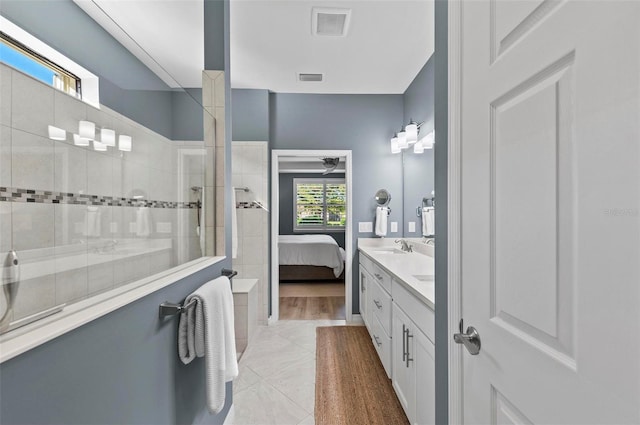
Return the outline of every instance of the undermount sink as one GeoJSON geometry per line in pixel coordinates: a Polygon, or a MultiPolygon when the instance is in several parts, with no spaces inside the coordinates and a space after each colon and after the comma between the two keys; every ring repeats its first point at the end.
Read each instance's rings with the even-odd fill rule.
{"type": "Polygon", "coordinates": [[[406,254],[406,252],[396,248],[380,248],[382,249],[377,249],[373,251],[373,253],[378,254],[406,254]]]}
{"type": "Polygon", "coordinates": [[[430,282],[434,281],[434,275],[412,275],[414,278],[422,282],[430,282]]]}

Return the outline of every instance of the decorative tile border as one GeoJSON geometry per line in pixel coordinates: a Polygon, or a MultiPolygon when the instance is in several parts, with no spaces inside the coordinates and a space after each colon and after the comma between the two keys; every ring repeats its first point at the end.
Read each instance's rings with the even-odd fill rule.
{"type": "Polygon", "coordinates": [[[164,201],[129,198],[119,198],[108,196],[90,195],[37,190],[16,188],[0,187],[0,202],[15,202],[32,203],[86,205],[97,206],[141,207],[173,209],[179,208],[192,209],[197,208],[199,202],[184,202],[164,201]]]}
{"type": "Polygon", "coordinates": [[[237,202],[236,204],[236,208],[239,209],[261,209],[261,207],[253,201],[249,202],[237,202]]]}

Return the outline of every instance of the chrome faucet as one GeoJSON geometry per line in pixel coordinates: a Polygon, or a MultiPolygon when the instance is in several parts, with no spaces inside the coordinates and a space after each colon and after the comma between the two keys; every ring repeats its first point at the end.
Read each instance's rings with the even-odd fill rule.
{"type": "Polygon", "coordinates": [[[406,240],[402,239],[398,239],[394,241],[396,242],[394,243],[400,243],[401,245],[401,250],[405,252],[413,252],[412,247],[412,246],[408,244],[406,240]]]}

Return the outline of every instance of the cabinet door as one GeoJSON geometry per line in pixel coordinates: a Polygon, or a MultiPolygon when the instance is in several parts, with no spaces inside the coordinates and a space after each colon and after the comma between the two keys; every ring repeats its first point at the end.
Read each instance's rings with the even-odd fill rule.
{"type": "Polygon", "coordinates": [[[409,337],[416,334],[411,321],[401,309],[394,302],[392,305],[392,348],[392,377],[393,387],[403,408],[410,422],[413,423],[415,419],[415,403],[416,387],[414,337],[409,337]]]}
{"type": "Polygon", "coordinates": [[[415,374],[416,378],[415,415],[415,423],[421,425],[428,425],[435,424],[435,349],[434,345],[422,332],[418,331],[414,337],[415,343],[415,374]]]}
{"type": "Polygon", "coordinates": [[[367,311],[368,303],[369,289],[370,283],[369,279],[370,279],[369,275],[364,267],[360,266],[359,269],[359,282],[360,286],[359,307],[360,313],[363,320],[367,328],[370,330],[369,318],[368,309],[367,311]]]}

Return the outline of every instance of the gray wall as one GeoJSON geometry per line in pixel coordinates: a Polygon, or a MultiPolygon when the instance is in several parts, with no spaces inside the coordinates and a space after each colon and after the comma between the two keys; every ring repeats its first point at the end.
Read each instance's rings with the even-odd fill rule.
{"type": "MultiPolygon", "coordinates": [[[[344,173],[338,174],[331,173],[328,177],[321,174],[303,173],[281,173],[279,176],[279,234],[286,235],[301,234],[293,232],[293,224],[294,220],[293,209],[294,198],[293,181],[294,178],[345,178],[344,173]]],[[[345,248],[345,232],[323,232],[323,234],[328,234],[334,238],[340,247],[345,248]]]]}
{"type": "MultiPolygon", "coordinates": [[[[220,275],[221,268],[231,268],[230,258],[74,330],[2,364],[0,378],[0,408],[2,423],[55,424],[222,424],[232,400],[231,384],[227,385],[226,408],[215,417],[208,413],[205,402],[204,363],[201,359],[187,366],[181,364],[177,355],[177,318],[162,320],[158,318],[158,305],[165,300],[179,302],[203,283],[220,275]]],[[[96,24],[68,0],[52,2],[18,1],[3,0],[0,4],[2,15],[21,18],[13,21],[89,68],[77,55],[96,55],[92,71],[123,67],[121,76],[146,82],[149,77],[150,91],[156,88],[154,80],[137,66],[129,69],[127,59],[119,63],[122,52],[110,56],[87,48],[87,43],[95,38],[109,44],[104,33],[91,26],[96,24]],[[141,76],[129,75],[140,69],[141,76]]],[[[207,1],[205,5],[205,25],[209,39],[205,39],[205,63],[225,64],[227,96],[230,100],[229,80],[229,9],[228,0],[207,1]],[[212,38],[224,41],[224,50],[207,48],[212,38]],[[221,57],[211,57],[212,51],[221,57]]],[[[227,106],[226,113],[226,162],[230,164],[231,110],[227,106]]],[[[230,230],[230,207],[227,201],[225,211],[225,227],[230,230]]],[[[226,252],[230,251],[230,231],[226,231],[226,252]]],[[[229,182],[232,172],[229,167],[224,173],[229,182]]],[[[121,105],[112,107],[121,112],[121,105]]],[[[139,105],[144,111],[148,111],[147,106],[139,105]]],[[[231,199],[228,190],[224,199],[231,199]]],[[[116,53],[119,47],[111,46],[116,53]]]]}
{"type": "MultiPolygon", "coordinates": [[[[416,208],[422,206],[422,197],[429,197],[434,187],[434,155],[433,150],[426,150],[421,154],[416,154],[411,149],[403,151],[403,177],[404,225],[403,236],[408,237],[421,237],[421,219],[416,214],[416,208]],[[415,232],[410,232],[408,228],[408,221],[416,222],[415,232]]],[[[418,137],[428,134],[433,130],[434,108],[434,55],[427,62],[404,93],[404,124],[409,123],[411,119],[418,123],[424,122],[418,137]]]]}
{"type": "Polygon", "coordinates": [[[269,94],[268,90],[249,89],[232,89],[232,96],[233,105],[232,114],[232,125],[234,141],[269,141],[269,94]]]}
{"type": "MultiPolygon", "coordinates": [[[[181,125],[173,128],[174,121],[185,122],[173,117],[174,111],[182,111],[185,107],[194,110],[201,108],[201,96],[192,91],[189,96],[182,97],[185,93],[179,89],[176,94],[158,77],[100,26],[71,0],[29,0],[1,0],[0,5],[0,14],[95,74],[100,78],[100,103],[111,108],[168,138],[178,140],[203,140],[202,132],[198,133],[181,125]],[[174,99],[180,102],[179,106],[173,106],[174,99]]],[[[200,111],[200,123],[203,115],[200,111]]]]}
{"type": "MultiPolygon", "coordinates": [[[[270,146],[274,149],[316,149],[353,150],[353,191],[352,198],[354,251],[346,254],[354,256],[352,271],[353,283],[358,282],[357,237],[373,237],[374,233],[358,233],[358,221],[374,221],[375,205],[374,194],[380,187],[389,190],[393,198],[391,205],[392,211],[389,221],[402,221],[402,206],[400,200],[402,196],[402,165],[401,156],[390,154],[389,140],[403,119],[403,95],[328,95],[306,94],[270,94],[270,146]]],[[[359,294],[358,285],[353,284],[353,312],[358,313],[359,294]]]]}

